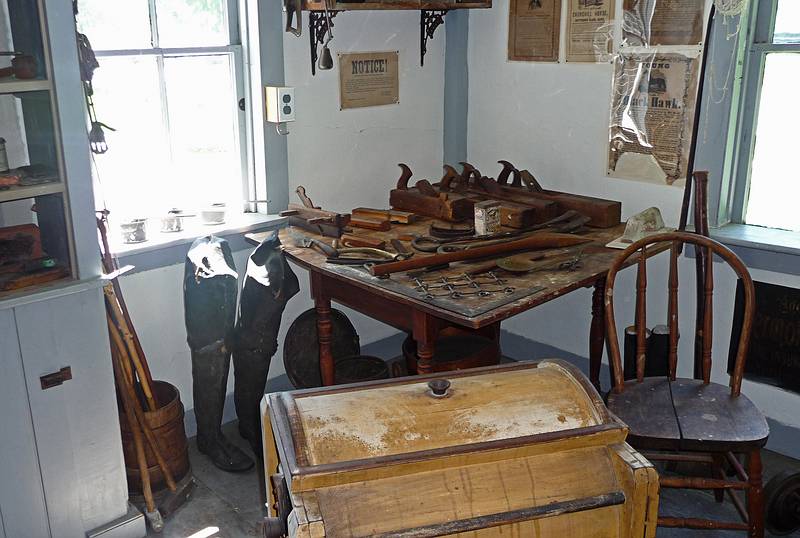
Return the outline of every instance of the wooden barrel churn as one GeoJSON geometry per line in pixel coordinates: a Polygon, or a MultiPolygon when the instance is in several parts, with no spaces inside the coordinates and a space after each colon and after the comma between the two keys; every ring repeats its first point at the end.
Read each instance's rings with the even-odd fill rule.
{"type": "MultiPolygon", "coordinates": [[[[161,407],[155,411],[145,411],[145,418],[153,432],[168,466],[177,483],[191,471],[188,454],[188,444],[184,426],[184,408],[181,402],[179,393],[176,387],[164,381],[154,381],[154,392],[161,407]]],[[[129,492],[134,493],[142,493],[141,477],[136,458],[135,446],[128,422],[124,414],[120,414],[124,458],[129,492]]],[[[145,443],[145,450],[152,488],[154,494],[166,489],[166,483],[162,472],[149,445],[145,443]]]]}

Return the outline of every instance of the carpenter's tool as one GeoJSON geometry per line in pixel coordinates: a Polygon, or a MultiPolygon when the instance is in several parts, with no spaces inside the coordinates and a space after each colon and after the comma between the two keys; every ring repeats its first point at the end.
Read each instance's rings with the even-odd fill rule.
{"type": "Polygon", "coordinates": [[[326,261],[329,263],[341,265],[360,265],[384,263],[393,261],[397,261],[406,259],[405,255],[392,253],[384,250],[364,247],[358,248],[345,248],[337,250],[337,256],[333,257],[329,257],[326,261]]]}
{"type": "Polygon", "coordinates": [[[377,220],[388,220],[392,223],[405,224],[410,224],[417,221],[419,219],[418,215],[411,212],[404,211],[400,211],[392,209],[386,210],[360,207],[354,209],[351,211],[352,217],[365,218],[377,220]]]}
{"type": "Polygon", "coordinates": [[[307,195],[304,187],[298,185],[296,192],[303,205],[289,204],[287,210],[280,213],[281,216],[288,217],[289,225],[325,236],[338,238],[346,231],[351,215],[324,210],[314,204],[307,195]]]}
{"type": "Polygon", "coordinates": [[[383,276],[398,272],[416,269],[458,261],[471,260],[500,255],[513,252],[549,248],[566,247],[589,242],[590,240],[572,235],[543,232],[509,242],[443,254],[436,254],[425,257],[420,257],[378,265],[370,268],[370,272],[375,276],[383,276]]]}
{"type": "Polygon", "coordinates": [[[412,242],[412,247],[422,252],[437,252],[440,247],[447,244],[463,243],[467,245],[482,246],[486,246],[488,242],[498,240],[518,238],[526,235],[530,232],[537,231],[563,224],[565,227],[556,231],[572,231],[572,227],[576,225],[579,227],[585,223],[584,217],[575,211],[567,211],[558,217],[523,230],[506,231],[479,237],[467,237],[439,238],[427,236],[417,236],[412,242]]]}
{"type": "Polygon", "coordinates": [[[390,193],[390,205],[395,209],[407,211],[448,221],[458,221],[470,219],[473,215],[473,202],[464,197],[445,192],[439,192],[426,180],[418,181],[414,188],[409,188],[408,183],[413,174],[410,168],[401,162],[400,166],[402,171],[396,187],[390,193]]]}
{"type": "Polygon", "coordinates": [[[364,236],[348,234],[344,234],[339,239],[336,248],[343,247],[341,248],[352,247],[365,247],[381,249],[385,247],[386,242],[382,240],[364,236]]]}
{"type": "Polygon", "coordinates": [[[349,224],[353,227],[380,231],[388,231],[391,227],[391,223],[389,219],[384,219],[382,220],[357,216],[351,216],[349,224]]]}
{"type": "Polygon", "coordinates": [[[475,235],[475,230],[473,226],[464,227],[464,226],[457,227],[451,226],[441,226],[434,223],[430,225],[429,231],[430,237],[445,239],[471,237],[475,235]]]}
{"type": "Polygon", "coordinates": [[[284,10],[286,13],[286,17],[285,32],[291,33],[297,37],[302,35],[302,4],[301,0],[284,0],[284,10]],[[296,25],[293,25],[293,18],[296,17],[297,21],[296,25]]]}
{"type": "Polygon", "coordinates": [[[409,250],[400,240],[395,238],[390,240],[391,245],[397,253],[401,255],[405,258],[409,258],[413,255],[413,251],[409,250]]]}
{"type": "Polygon", "coordinates": [[[590,218],[580,215],[571,220],[554,224],[546,227],[539,225],[532,230],[508,236],[490,240],[485,240],[481,238],[477,238],[470,242],[455,242],[443,245],[437,248],[436,252],[441,253],[453,252],[461,250],[467,250],[472,248],[504,243],[528,236],[532,234],[548,231],[562,233],[571,233],[575,232],[584,226],[590,218]]]}
{"type": "Polygon", "coordinates": [[[309,237],[293,230],[290,230],[290,235],[297,246],[304,248],[315,248],[323,254],[329,257],[335,258],[339,255],[339,251],[330,245],[329,245],[324,242],[314,238],[309,237]]]}
{"type": "Polygon", "coordinates": [[[514,256],[500,259],[496,261],[497,266],[504,270],[514,273],[524,273],[536,271],[547,271],[551,270],[568,271],[574,271],[582,266],[582,259],[584,251],[583,245],[579,245],[580,250],[575,254],[569,252],[565,252],[552,256],[548,256],[541,254],[536,256],[525,258],[521,256],[514,256]]]}

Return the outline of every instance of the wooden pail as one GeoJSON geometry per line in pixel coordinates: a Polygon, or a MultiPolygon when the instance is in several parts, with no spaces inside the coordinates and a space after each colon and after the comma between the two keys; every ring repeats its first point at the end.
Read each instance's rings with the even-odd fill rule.
{"type": "MultiPolygon", "coordinates": [[[[190,472],[187,438],[184,427],[184,410],[179,393],[176,387],[164,381],[154,381],[154,392],[161,407],[155,411],[145,411],[145,419],[152,430],[164,458],[177,483],[190,472]]],[[[141,477],[136,457],[136,452],[132,434],[126,416],[121,413],[120,418],[124,456],[129,493],[142,493],[141,477]]],[[[147,441],[143,437],[152,490],[154,494],[166,488],[164,476],[147,441]]]]}

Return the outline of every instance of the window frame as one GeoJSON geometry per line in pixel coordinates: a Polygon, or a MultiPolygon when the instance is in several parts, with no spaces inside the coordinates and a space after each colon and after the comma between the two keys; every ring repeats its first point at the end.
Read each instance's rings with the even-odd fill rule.
{"type": "Polygon", "coordinates": [[[722,224],[726,222],[746,226],[759,226],[746,224],[745,219],[752,173],[752,162],[756,139],[756,133],[766,57],[768,53],[779,52],[800,53],[800,43],[788,44],[776,44],[772,43],[779,0],[755,0],[751,3],[749,12],[742,15],[742,32],[740,36],[739,52],[736,78],[742,81],[737,89],[739,94],[734,96],[732,125],[735,138],[730,141],[727,161],[731,169],[729,193],[726,200],[723,194],[720,206],[719,219],[722,224]],[[738,96],[738,108],[736,102],[738,96]]]}
{"type": "Polygon", "coordinates": [[[150,17],[150,31],[155,46],[148,48],[94,50],[97,59],[108,57],[145,56],[155,56],[157,64],[161,102],[162,126],[169,129],[168,109],[163,105],[167,102],[164,69],[164,58],[176,57],[222,55],[229,54],[232,73],[233,91],[236,101],[233,105],[237,113],[235,136],[240,155],[240,163],[241,179],[240,183],[241,205],[236,211],[242,213],[253,212],[253,203],[256,181],[253,171],[254,148],[252,129],[252,111],[249,87],[249,75],[245,67],[247,65],[246,50],[242,43],[242,22],[240,18],[240,2],[236,0],[225,0],[228,31],[228,45],[180,47],[160,47],[158,41],[157,13],[156,0],[147,0],[150,17]],[[244,101],[244,111],[238,105],[244,101]]]}

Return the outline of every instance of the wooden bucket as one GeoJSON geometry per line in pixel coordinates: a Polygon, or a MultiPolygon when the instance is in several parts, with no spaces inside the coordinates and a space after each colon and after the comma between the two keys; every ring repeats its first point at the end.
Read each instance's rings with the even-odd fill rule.
{"type": "MultiPolygon", "coordinates": [[[[154,381],[154,390],[157,400],[163,405],[155,411],[145,411],[145,419],[153,432],[163,456],[177,483],[191,471],[188,454],[188,444],[184,426],[184,410],[177,388],[164,381],[154,381]]],[[[123,449],[129,493],[142,493],[141,478],[132,434],[126,416],[120,413],[123,449]]],[[[153,494],[167,488],[164,476],[147,441],[143,439],[153,494]]]]}

